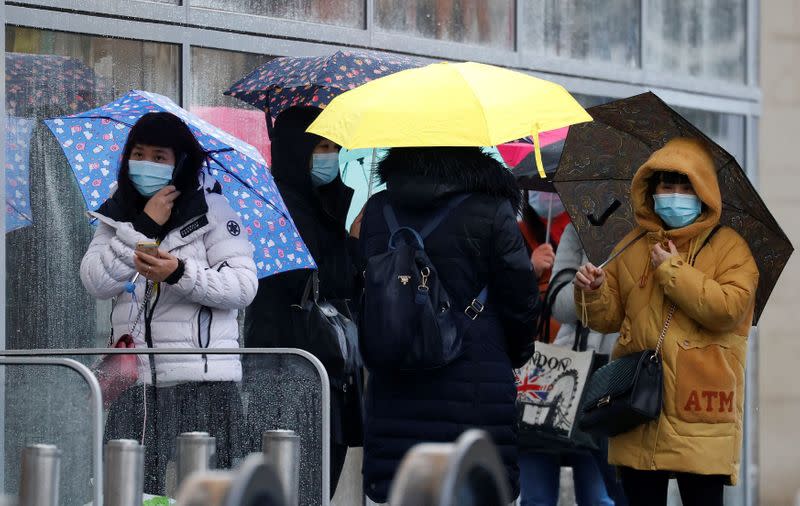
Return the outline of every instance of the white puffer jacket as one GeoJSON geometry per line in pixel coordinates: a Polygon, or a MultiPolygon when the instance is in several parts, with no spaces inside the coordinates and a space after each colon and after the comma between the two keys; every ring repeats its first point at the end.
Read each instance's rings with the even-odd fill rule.
{"type": "MultiPolygon", "coordinates": [[[[184,261],[184,274],[176,284],[158,283],[151,296],[150,308],[145,312],[133,334],[135,346],[140,349],[147,348],[146,338],[147,320],[153,348],[239,348],[238,337],[237,310],[246,307],[254,297],[258,286],[252,246],[236,214],[223,196],[209,192],[205,197],[208,211],[187,221],[169,232],[159,246],[184,261]]],[[[98,213],[89,213],[101,222],[81,263],[81,279],[87,290],[98,299],[117,298],[112,312],[113,340],[129,332],[139,308],[124,287],[136,274],[133,261],[136,242],[150,240],[135,229],[130,222],[120,222],[98,213]]],[[[154,357],[158,385],[190,381],[241,381],[242,373],[240,355],[164,355],[154,357]]],[[[151,370],[147,356],[140,356],[139,378],[146,383],[151,383],[151,370]]],[[[144,297],[146,279],[140,275],[136,282],[136,301],[140,304],[144,297]]]]}

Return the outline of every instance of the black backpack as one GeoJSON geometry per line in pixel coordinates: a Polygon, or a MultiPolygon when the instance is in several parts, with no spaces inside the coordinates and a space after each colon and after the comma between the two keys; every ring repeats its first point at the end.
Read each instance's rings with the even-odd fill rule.
{"type": "Polygon", "coordinates": [[[390,232],[387,252],[370,257],[366,266],[363,298],[359,321],[359,338],[363,360],[367,368],[385,370],[423,370],[441,367],[450,363],[462,354],[462,332],[467,323],[478,318],[484,310],[488,292],[487,287],[463,310],[453,309],[451,298],[442,284],[435,267],[425,251],[424,240],[440,225],[450,212],[467,199],[470,195],[459,195],[451,199],[419,232],[409,227],[400,226],[393,208],[387,203],[382,210],[390,232]]]}

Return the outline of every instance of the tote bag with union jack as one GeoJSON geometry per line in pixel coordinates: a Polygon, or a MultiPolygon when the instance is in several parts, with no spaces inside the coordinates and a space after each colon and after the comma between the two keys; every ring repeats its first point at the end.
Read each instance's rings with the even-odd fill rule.
{"type": "Polygon", "coordinates": [[[535,354],[523,367],[514,371],[517,389],[517,402],[519,443],[524,447],[539,448],[566,449],[577,446],[594,446],[590,438],[576,428],[576,418],[588,377],[591,373],[594,356],[594,351],[576,351],[568,347],[557,346],[537,341],[535,354]]]}

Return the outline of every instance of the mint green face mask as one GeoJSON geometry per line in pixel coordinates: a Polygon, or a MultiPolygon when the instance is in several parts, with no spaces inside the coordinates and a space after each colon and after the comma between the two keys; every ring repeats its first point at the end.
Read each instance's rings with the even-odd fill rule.
{"type": "Polygon", "coordinates": [[[169,184],[172,178],[174,167],[171,165],[142,160],[129,160],[129,177],[136,190],[142,195],[146,197],[150,197],[169,184]]]}

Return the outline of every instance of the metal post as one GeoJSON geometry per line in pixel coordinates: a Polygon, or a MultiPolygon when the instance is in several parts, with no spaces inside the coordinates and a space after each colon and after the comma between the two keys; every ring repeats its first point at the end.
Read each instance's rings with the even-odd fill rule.
{"type": "Polygon", "coordinates": [[[60,462],[61,452],[55,445],[35,444],[25,448],[22,453],[22,466],[19,499],[19,506],[58,506],[60,476],[60,462]]]}
{"type": "Polygon", "coordinates": [[[105,470],[103,487],[104,493],[104,506],[140,506],[143,501],[144,471],[144,447],[140,445],[138,441],[122,439],[109,441],[105,447],[105,470]]]}
{"type": "Polygon", "coordinates": [[[300,453],[300,438],[293,430],[271,430],[263,432],[262,439],[262,451],[267,461],[278,472],[279,478],[283,486],[287,506],[299,506],[299,475],[300,453]]]}
{"type": "Polygon", "coordinates": [[[182,482],[192,473],[198,471],[204,471],[216,468],[216,439],[205,432],[187,432],[179,435],[177,439],[177,487],[179,488],[182,482]]]}

